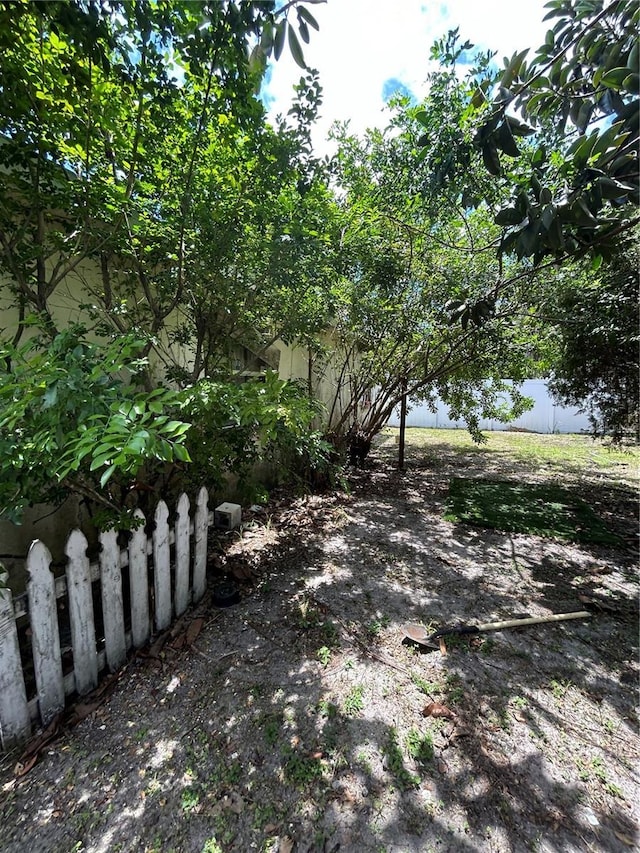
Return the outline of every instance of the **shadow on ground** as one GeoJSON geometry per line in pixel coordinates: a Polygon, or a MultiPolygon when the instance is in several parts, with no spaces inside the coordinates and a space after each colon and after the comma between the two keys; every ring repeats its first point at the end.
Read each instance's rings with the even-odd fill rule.
{"type": "MultiPolygon", "coordinates": [[[[218,611],[207,600],[193,613],[205,615],[206,625],[192,649],[132,660],[107,704],[62,737],[26,776],[15,780],[7,758],[1,766],[0,851],[117,851],[343,851],[606,851],[632,850],[637,840],[637,580],[631,551],[581,546],[445,523],[441,514],[448,476],[457,474],[442,454],[436,467],[423,460],[398,473],[383,448],[364,471],[352,473],[353,493],[297,500],[296,511],[273,516],[278,539],[260,554],[239,605],[218,611]],[[416,621],[428,628],[582,609],[581,594],[597,602],[592,619],[464,638],[447,638],[441,650],[423,653],[404,642],[403,623],[416,621]]],[[[478,456],[491,474],[518,474],[518,470],[478,456]]]]}

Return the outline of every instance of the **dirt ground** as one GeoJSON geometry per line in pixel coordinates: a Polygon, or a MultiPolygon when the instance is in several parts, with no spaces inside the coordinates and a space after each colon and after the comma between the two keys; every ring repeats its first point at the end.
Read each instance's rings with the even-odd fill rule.
{"type": "Polygon", "coordinates": [[[55,738],[37,753],[0,756],[0,850],[4,853],[90,851],[315,853],[465,851],[637,851],[640,806],[638,768],[638,647],[637,496],[631,475],[616,480],[601,469],[561,477],[563,484],[576,489],[627,542],[623,549],[584,546],[451,524],[442,519],[449,478],[460,474],[536,481],[561,475],[548,463],[535,470],[507,455],[455,452],[442,443],[421,455],[408,449],[406,472],[395,469],[393,437],[377,446],[365,469],[350,472],[351,492],[274,500],[264,511],[246,512],[242,530],[212,542],[210,579],[231,571],[240,581],[240,603],[215,608],[210,594],[153,647],[132,658],[120,675],[61,722],[55,738]],[[404,641],[403,624],[413,621],[428,628],[581,610],[586,599],[596,603],[592,618],[464,637],[448,636],[438,649],[422,651],[404,641]]]}

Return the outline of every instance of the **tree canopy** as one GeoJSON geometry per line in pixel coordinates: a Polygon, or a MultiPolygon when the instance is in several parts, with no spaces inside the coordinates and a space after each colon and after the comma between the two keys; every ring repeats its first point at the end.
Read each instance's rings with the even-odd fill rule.
{"type": "Polygon", "coordinates": [[[323,99],[318,72],[306,68],[303,47],[319,28],[310,8],[320,0],[236,0],[139,2],[132,0],[49,2],[0,2],[0,72],[13,85],[0,87],[0,261],[2,307],[16,319],[2,337],[2,508],[17,518],[26,501],[58,498],[72,491],[113,512],[138,489],[157,493],[176,477],[183,483],[198,475],[218,484],[227,469],[249,484],[252,463],[268,459],[292,473],[310,473],[330,457],[316,424],[339,447],[357,424],[371,438],[406,393],[413,401],[443,398],[480,441],[480,417],[513,418],[528,405],[517,389],[522,379],[555,371],[555,391],[566,400],[586,399],[602,410],[609,427],[623,422],[638,403],[632,392],[632,254],[617,252],[620,237],[637,223],[638,180],[637,12],[629,0],[551,0],[548,37],[529,62],[527,50],[516,54],[497,72],[491,53],[477,54],[463,75],[458,60],[473,47],[452,31],[431,49],[439,64],[421,104],[403,95],[392,100],[389,127],[354,136],[345,125],[334,128],[339,151],[329,162],[315,156],[310,133],[323,99]],[[235,353],[245,347],[257,361],[280,339],[303,348],[309,365],[305,382],[287,383],[270,373],[240,386],[235,353]],[[257,93],[267,62],[276,60],[288,49],[301,70],[287,118],[269,124],[257,93]],[[322,381],[335,390],[324,411],[314,396],[322,381]]]}
{"type": "Polygon", "coordinates": [[[525,49],[506,60],[497,81],[486,77],[478,86],[470,102],[478,113],[475,144],[481,151],[488,172],[510,188],[510,201],[496,214],[496,222],[505,229],[501,248],[532,259],[611,255],[617,248],[618,236],[639,222],[640,184],[638,165],[638,145],[640,137],[640,87],[638,35],[640,12],[633,0],[552,0],[545,5],[550,26],[544,42],[529,59],[530,50],[525,49]]]}

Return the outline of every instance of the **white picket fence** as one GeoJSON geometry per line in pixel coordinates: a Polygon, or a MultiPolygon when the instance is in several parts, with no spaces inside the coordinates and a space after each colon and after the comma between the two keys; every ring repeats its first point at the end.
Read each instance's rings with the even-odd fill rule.
{"type": "Polygon", "coordinates": [[[43,542],[37,540],[32,543],[27,556],[28,581],[26,594],[15,598],[0,582],[0,742],[4,750],[29,737],[33,720],[46,726],[64,707],[67,696],[73,693],[83,695],[94,689],[103,670],[116,671],[125,663],[128,650],[143,647],[154,632],[162,631],[193,602],[197,602],[205,593],[208,531],[210,522],[207,489],[201,488],[191,520],[189,498],[183,494],[177,502],[175,523],[170,527],[168,506],[162,501],[158,504],[154,518],[155,526],[150,540],[144,530],[145,516],[136,510],[141,525],[131,533],[127,550],[121,550],[117,541],[117,531],[100,533],[101,548],[98,563],[90,563],[87,553],[87,540],[81,531],[73,530],[64,549],[68,559],[65,576],[55,577],[51,570],[51,554],[43,542]],[[20,651],[17,622],[25,617],[29,620],[36,696],[29,701],[20,651]],[[57,600],[66,597],[69,612],[73,666],[72,671],[63,673],[57,600]],[[99,580],[103,629],[98,636],[94,611],[92,584],[99,580]],[[130,630],[125,631],[125,596],[130,600],[130,630]],[[128,568],[128,590],[123,589],[123,568],[128,568]]]}

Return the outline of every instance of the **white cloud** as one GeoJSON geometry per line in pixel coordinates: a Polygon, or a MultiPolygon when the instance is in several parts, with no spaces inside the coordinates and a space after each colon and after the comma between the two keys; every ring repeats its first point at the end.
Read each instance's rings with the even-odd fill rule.
{"type": "MultiPolygon", "coordinates": [[[[324,141],[332,121],[349,119],[353,130],[361,133],[367,126],[385,126],[388,117],[383,98],[383,88],[386,80],[393,78],[400,81],[419,97],[424,95],[426,74],[433,68],[429,53],[434,40],[445,35],[448,30],[459,26],[461,37],[484,49],[498,50],[497,60],[525,47],[537,47],[543,40],[547,26],[542,23],[544,0],[447,0],[441,3],[430,0],[329,0],[326,4],[312,5],[308,7],[319,23],[320,31],[311,30],[311,43],[303,46],[308,65],[319,70],[324,100],[319,121],[314,133],[314,143],[320,151],[328,150],[324,141]]],[[[280,60],[275,64],[266,90],[271,102],[270,114],[287,113],[293,96],[292,86],[297,83],[302,73],[286,48],[280,60]]]]}

